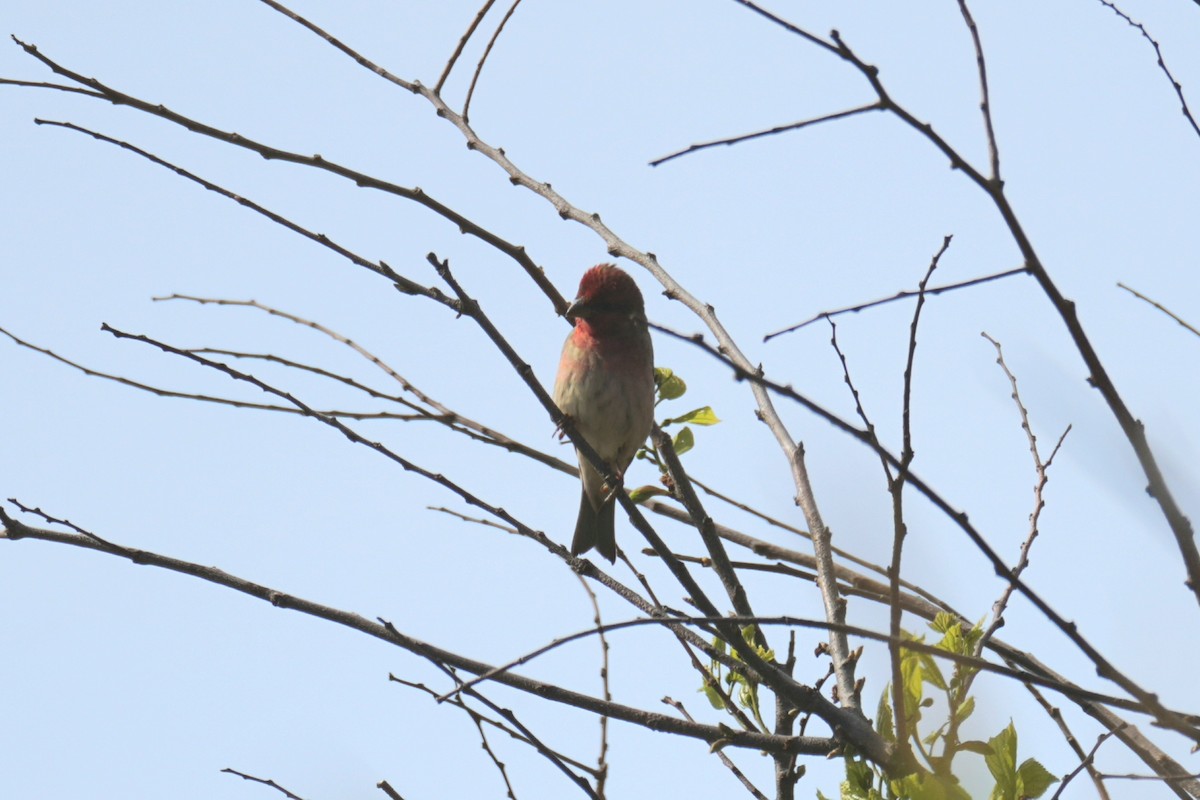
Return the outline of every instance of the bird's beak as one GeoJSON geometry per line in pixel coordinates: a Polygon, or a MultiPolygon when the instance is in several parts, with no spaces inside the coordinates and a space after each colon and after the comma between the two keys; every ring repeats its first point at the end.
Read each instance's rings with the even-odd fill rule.
{"type": "Polygon", "coordinates": [[[570,304],[564,315],[569,321],[573,322],[579,318],[585,318],[588,316],[589,306],[578,298],[570,304]]]}

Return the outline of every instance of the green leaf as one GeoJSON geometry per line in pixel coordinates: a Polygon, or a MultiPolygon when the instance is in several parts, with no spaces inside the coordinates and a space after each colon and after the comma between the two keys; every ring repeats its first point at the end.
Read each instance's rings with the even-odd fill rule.
{"type": "Polygon", "coordinates": [[[671,400],[676,399],[686,393],[687,389],[686,383],[669,369],[665,368],[655,368],[655,380],[660,400],[671,400]]]}
{"type": "Polygon", "coordinates": [[[694,447],[694,436],[690,427],[685,427],[673,438],[673,445],[677,455],[681,456],[694,447]]]}
{"type": "Polygon", "coordinates": [[[724,698],[718,690],[712,685],[705,683],[700,689],[706,696],[713,708],[717,710],[726,710],[726,705],[724,698]]]}
{"type": "Polygon", "coordinates": [[[945,634],[953,627],[961,627],[959,622],[957,616],[948,612],[939,612],[931,623],[929,623],[929,627],[935,631],[945,634]]]}
{"type": "Polygon", "coordinates": [[[847,783],[857,796],[867,797],[873,788],[874,772],[866,761],[847,758],[846,763],[846,781],[843,785],[843,795],[847,783]]]}
{"type": "Polygon", "coordinates": [[[1018,800],[1016,764],[1017,744],[1017,734],[1011,720],[1008,726],[988,742],[991,751],[985,758],[989,771],[996,781],[996,785],[991,795],[992,800],[1018,800]]]}
{"type": "Polygon", "coordinates": [[[924,738],[923,741],[927,748],[932,748],[935,743],[941,738],[945,731],[946,725],[944,724],[924,738]]]}
{"type": "Polygon", "coordinates": [[[888,701],[890,687],[890,683],[884,690],[881,696],[877,711],[876,720],[876,727],[881,736],[885,741],[890,743],[895,741],[895,734],[893,717],[891,707],[888,701]]]}
{"type": "Polygon", "coordinates": [[[974,697],[969,697],[966,701],[959,706],[954,715],[956,724],[960,724],[966,720],[973,712],[975,707],[975,701],[974,697]]]}
{"type": "Polygon", "coordinates": [[[907,716],[911,717],[916,711],[923,697],[923,673],[921,661],[912,651],[902,651],[901,664],[901,673],[904,684],[904,693],[906,700],[906,706],[903,712],[907,716]]]}
{"type": "Polygon", "coordinates": [[[688,412],[682,415],[668,419],[661,424],[665,425],[675,423],[689,423],[704,426],[709,426],[717,424],[721,421],[710,406],[705,406],[688,412]]]}
{"type": "Polygon", "coordinates": [[[1017,770],[1017,779],[1020,798],[1038,798],[1053,784],[1057,782],[1057,778],[1050,773],[1035,759],[1030,758],[1024,761],[1017,770]]]}
{"type": "Polygon", "coordinates": [[[992,752],[991,748],[988,744],[978,740],[970,740],[968,741],[960,742],[958,746],[958,750],[976,753],[985,756],[989,756],[992,752]]]}
{"type": "Polygon", "coordinates": [[[635,504],[639,504],[652,497],[659,496],[670,496],[669,492],[659,487],[651,485],[644,485],[628,492],[630,498],[635,504]]]}
{"type": "Polygon", "coordinates": [[[939,667],[933,657],[927,653],[920,653],[919,657],[922,667],[923,679],[937,688],[946,691],[948,687],[939,667]]]}
{"type": "Polygon", "coordinates": [[[900,780],[892,781],[890,786],[897,796],[910,800],[970,800],[969,794],[959,786],[956,779],[952,777],[944,778],[932,773],[923,772],[909,775],[900,780]]]}

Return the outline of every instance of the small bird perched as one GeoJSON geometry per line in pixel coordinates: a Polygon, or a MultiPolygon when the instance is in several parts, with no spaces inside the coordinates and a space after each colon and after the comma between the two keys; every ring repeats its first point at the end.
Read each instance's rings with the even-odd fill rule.
{"type": "MultiPolygon", "coordinates": [[[[600,264],[589,269],[582,277],[576,298],[565,314],[575,325],[563,348],[554,390],[554,401],[599,456],[621,476],[652,429],[655,389],[652,346],[642,296],[632,277],[612,264],[600,264]]],[[[601,475],[577,451],[583,492],[571,552],[579,556],[593,547],[612,563],[616,556],[614,521],[615,502],[601,475]]]]}

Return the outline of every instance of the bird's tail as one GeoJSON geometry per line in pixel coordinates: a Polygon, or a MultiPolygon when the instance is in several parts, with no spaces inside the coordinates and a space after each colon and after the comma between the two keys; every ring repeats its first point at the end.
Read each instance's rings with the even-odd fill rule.
{"type": "Polygon", "coordinates": [[[571,547],[572,554],[579,555],[593,548],[608,561],[615,562],[616,554],[615,531],[615,519],[614,515],[616,503],[610,496],[601,506],[599,510],[594,509],[586,493],[581,491],[581,503],[576,527],[571,547]]]}

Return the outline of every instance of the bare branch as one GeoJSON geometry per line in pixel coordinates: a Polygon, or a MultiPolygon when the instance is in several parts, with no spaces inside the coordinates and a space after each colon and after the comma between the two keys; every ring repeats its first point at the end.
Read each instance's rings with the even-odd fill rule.
{"type": "Polygon", "coordinates": [[[792,131],[822,123],[846,118],[870,111],[883,110],[882,106],[877,102],[846,110],[777,126],[759,131],[698,143],[650,161],[649,166],[656,167],[680,157],[717,146],[730,146],[755,139],[792,131]]]}
{"type": "MultiPolygon", "coordinates": [[[[1056,791],[1049,800],[1058,800],[1069,783],[1082,771],[1086,769],[1092,771],[1095,756],[1102,744],[1112,736],[1113,732],[1109,731],[1099,736],[1095,744],[1091,749],[1082,759],[1081,763],[1073,770],[1062,778],[1056,791]]],[[[1103,785],[1103,778],[1097,773],[1093,773],[1095,783],[1102,796],[1107,797],[1107,792],[1103,785]]]]}
{"type": "MultiPolygon", "coordinates": [[[[1118,684],[1150,709],[1160,724],[1200,744],[1200,728],[1187,718],[1162,706],[1156,695],[1147,691],[1119,670],[1081,635],[1076,624],[1065,619],[1055,611],[1030,587],[1016,576],[968,519],[966,514],[956,509],[914,473],[909,472],[907,481],[954,522],[987,558],[998,576],[1015,584],[1016,588],[1093,662],[1099,675],[1118,684]]],[[[869,434],[851,425],[790,387],[766,379],[761,370],[746,370],[707,343],[701,335],[687,336],[657,325],[651,325],[657,330],[697,346],[732,369],[738,379],[748,380],[762,388],[793,400],[879,453],[895,467],[900,468],[901,460],[873,442],[869,434]]]]}
{"type": "MultiPolygon", "coordinates": [[[[1182,85],[1174,76],[1165,63],[1159,43],[1151,36],[1143,24],[1135,21],[1113,3],[1108,0],[1097,0],[1103,5],[1107,7],[1128,24],[1139,31],[1142,37],[1150,43],[1155,52],[1157,64],[1173,88],[1179,100],[1182,112],[1195,133],[1200,137],[1200,125],[1192,114],[1185,98],[1182,85]]],[[[1200,5],[1200,0],[1193,1],[1200,5]]]]}
{"type": "MultiPolygon", "coordinates": [[[[631,500],[612,470],[578,432],[570,418],[563,415],[523,361],[482,311],[477,301],[469,297],[451,273],[447,260],[439,260],[431,253],[428,259],[462,303],[464,315],[474,320],[520,375],[559,428],[568,436],[579,451],[597,470],[608,484],[615,487],[615,496],[629,515],[635,527],[648,541],[703,614],[712,617],[721,617],[719,612],[681,562],[677,560],[631,500]]],[[[894,753],[856,708],[851,705],[848,712],[836,707],[809,687],[800,684],[760,657],[756,650],[743,639],[737,627],[729,622],[715,623],[723,638],[760,680],[798,709],[811,710],[853,742],[868,758],[892,770],[901,766],[892,762],[894,753]]],[[[818,547],[819,564],[827,575],[832,574],[832,560],[827,549],[824,553],[824,564],[818,547]]],[[[830,579],[827,584],[835,594],[837,588],[830,579]]],[[[825,529],[818,517],[816,530],[825,529]]],[[[826,586],[822,586],[822,595],[827,597],[826,586]]],[[[807,476],[800,486],[808,487],[807,476]]],[[[836,596],[832,602],[841,605],[836,596]]]]}
{"type": "MultiPolygon", "coordinates": [[[[902,290],[893,296],[832,310],[821,312],[797,324],[766,334],[763,341],[769,341],[775,337],[796,331],[820,320],[848,313],[855,313],[873,307],[916,296],[921,293],[916,290],[902,290]]],[[[978,285],[999,279],[1027,273],[1027,267],[1017,268],[965,281],[929,288],[923,292],[926,297],[937,295],[946,292],[978,285]]]]}
{"type": "Polygon", "coordinates": [[[291,800],[304,800],[302,798],[281,786],[272,780],[260,778],[229,768],[224,768],[220,772],[234,775],[248,781],[255,782],[271,787],[291,800]]]}
{"type": "Polygon", "coordinates": [[[1199,337],[1200,335],[1200,330],[1193,326],[1171,311],[1159,303],[1122,283],[1118,283],[1117,286],[1132,294],[1136,297],[1148,303],[1171,318],[1180,325],[1199,337]]]}
{"type": "MultiPolygon", "coordinates": [[[[436,663],[478,675],[493,670],[491,665],[443,649],[400,632],[389,623],[371,621],[357,614],[326,606],[261,585],[217,569],[147,551],[103,544],[90,537],[28,526],[13,519],[0,506],[0,521],[4,526],[5,538],[13,540],[26,538],[71,545],[129,559],[133,563],[152,566],[184,574],[238,591],[284,609],[296,611],[347,627],[394,645],[436,663]]],[[[685,722],[676,718],[603,700],[510,672],[496,674],[494,681],[544,699],[629,722],[654,730],[703,740],[710,743],[725,739],[729,745],[759,750],[819,754],[827,753],[830,740],[791,738],[685,722]]]]}
{"type": "MultiPolygon", "coordinates": [[[[469,40],[496,0],[487,0],[473,19],[464,35],[460,39],[455,50],[447,62],[434,88],[434,92],[440,93],[454,66],[469,40]]],[[[281,6],[275,9],[284,11],[281,6]]]]}
{"type": "MultiPolygon", "coordinates": [[[[756,800],[767,800],[766,796],[761,793],[748,778],[724,752],[722,748],[716,748],[715,753],[721,762],[756,800]]],[[[682,703],[668,696],[664,696],[661,702],[674,708],[687,720],[694,721],[694,719],[686,709],[682,703]]]]}
{"type": "Polygon", "coordinates": [[[0,85],[8,85],[18,87],[48,89],[71,93],[75,93],[103,99],[103,95],[101,93],[86,89],[53,83],[0,78],[0,85]]]}
{"type": "Polygon", "coordinates": [[[435,289],[423,287],[398,274],[383,262],[372,262],[339,245],[324,234],[315,233],[270,210],[136,146],[72,123],[37,119],[36,124],[62,128],[85,134],[99,141],[115,145],[168,169],[180,176],[200,185],[208,190],[226,197],[282,226],[311,240],[333,251],[357,265],[382,276],[393,282],[399,291],[412,295],[421,295],[443,303],[447,303],[447,298],[435,289]]]}
{"type": "Polygon", "coordinates": [[[377,788],[384,792],[390,800],[405,800],[402,796],[392,788],[388,781],[384,780],[377,783],[377,788]]]}
{"type": "Polygon", "coordinates": [[[464,121],[469,120],[469,107],[484,65],[501,33],[522,0],[515,0],[512,4],[500,22],[487,44],[483,53],[480,58],[473,76],[464,102],[462,114],[464,121]]]}
{"type": "Polygon", "coordinates": [[[990,181],[996,185],[1001,185],[999,152],[993,125],[985,59],[978,28],[965,0],[958,0],[960,11],[970,33],[976,57],[981,97],[980,109],[984,120],[990,164],[990,181]]]}
{"type": "MultiPolygon", "coordinates": [[[[1034,492],[1034,508],[1030,516],[1030,530],[1021,547],[1017,564],[1013,567],[1013,574],[1019,576],[1028,565],[1030,549],[1039,532],[1038,522],[1045,503],[1043,495],[1048,478],[1048,468],[1071,429],[1070,424],[1058,440],[1049,458],[1044,463],[1037,446],[1037,438],[1031,427],[1027,411],[1020,397],[1016,378],[1005,362],[1001,344],[984,331],[981,335],[996,348],[997,362],[1008,379],[1012,390],[1012,398],[1017,406],[1021,421],[1021,426],[1027,437],[1036,473],[1034,492]]],[[[1014,587],[1010,581],[993,606],[993,620],[977,644],[977,653],[996,630],[1004,624],[1003,615],[1014,587]]]]}

